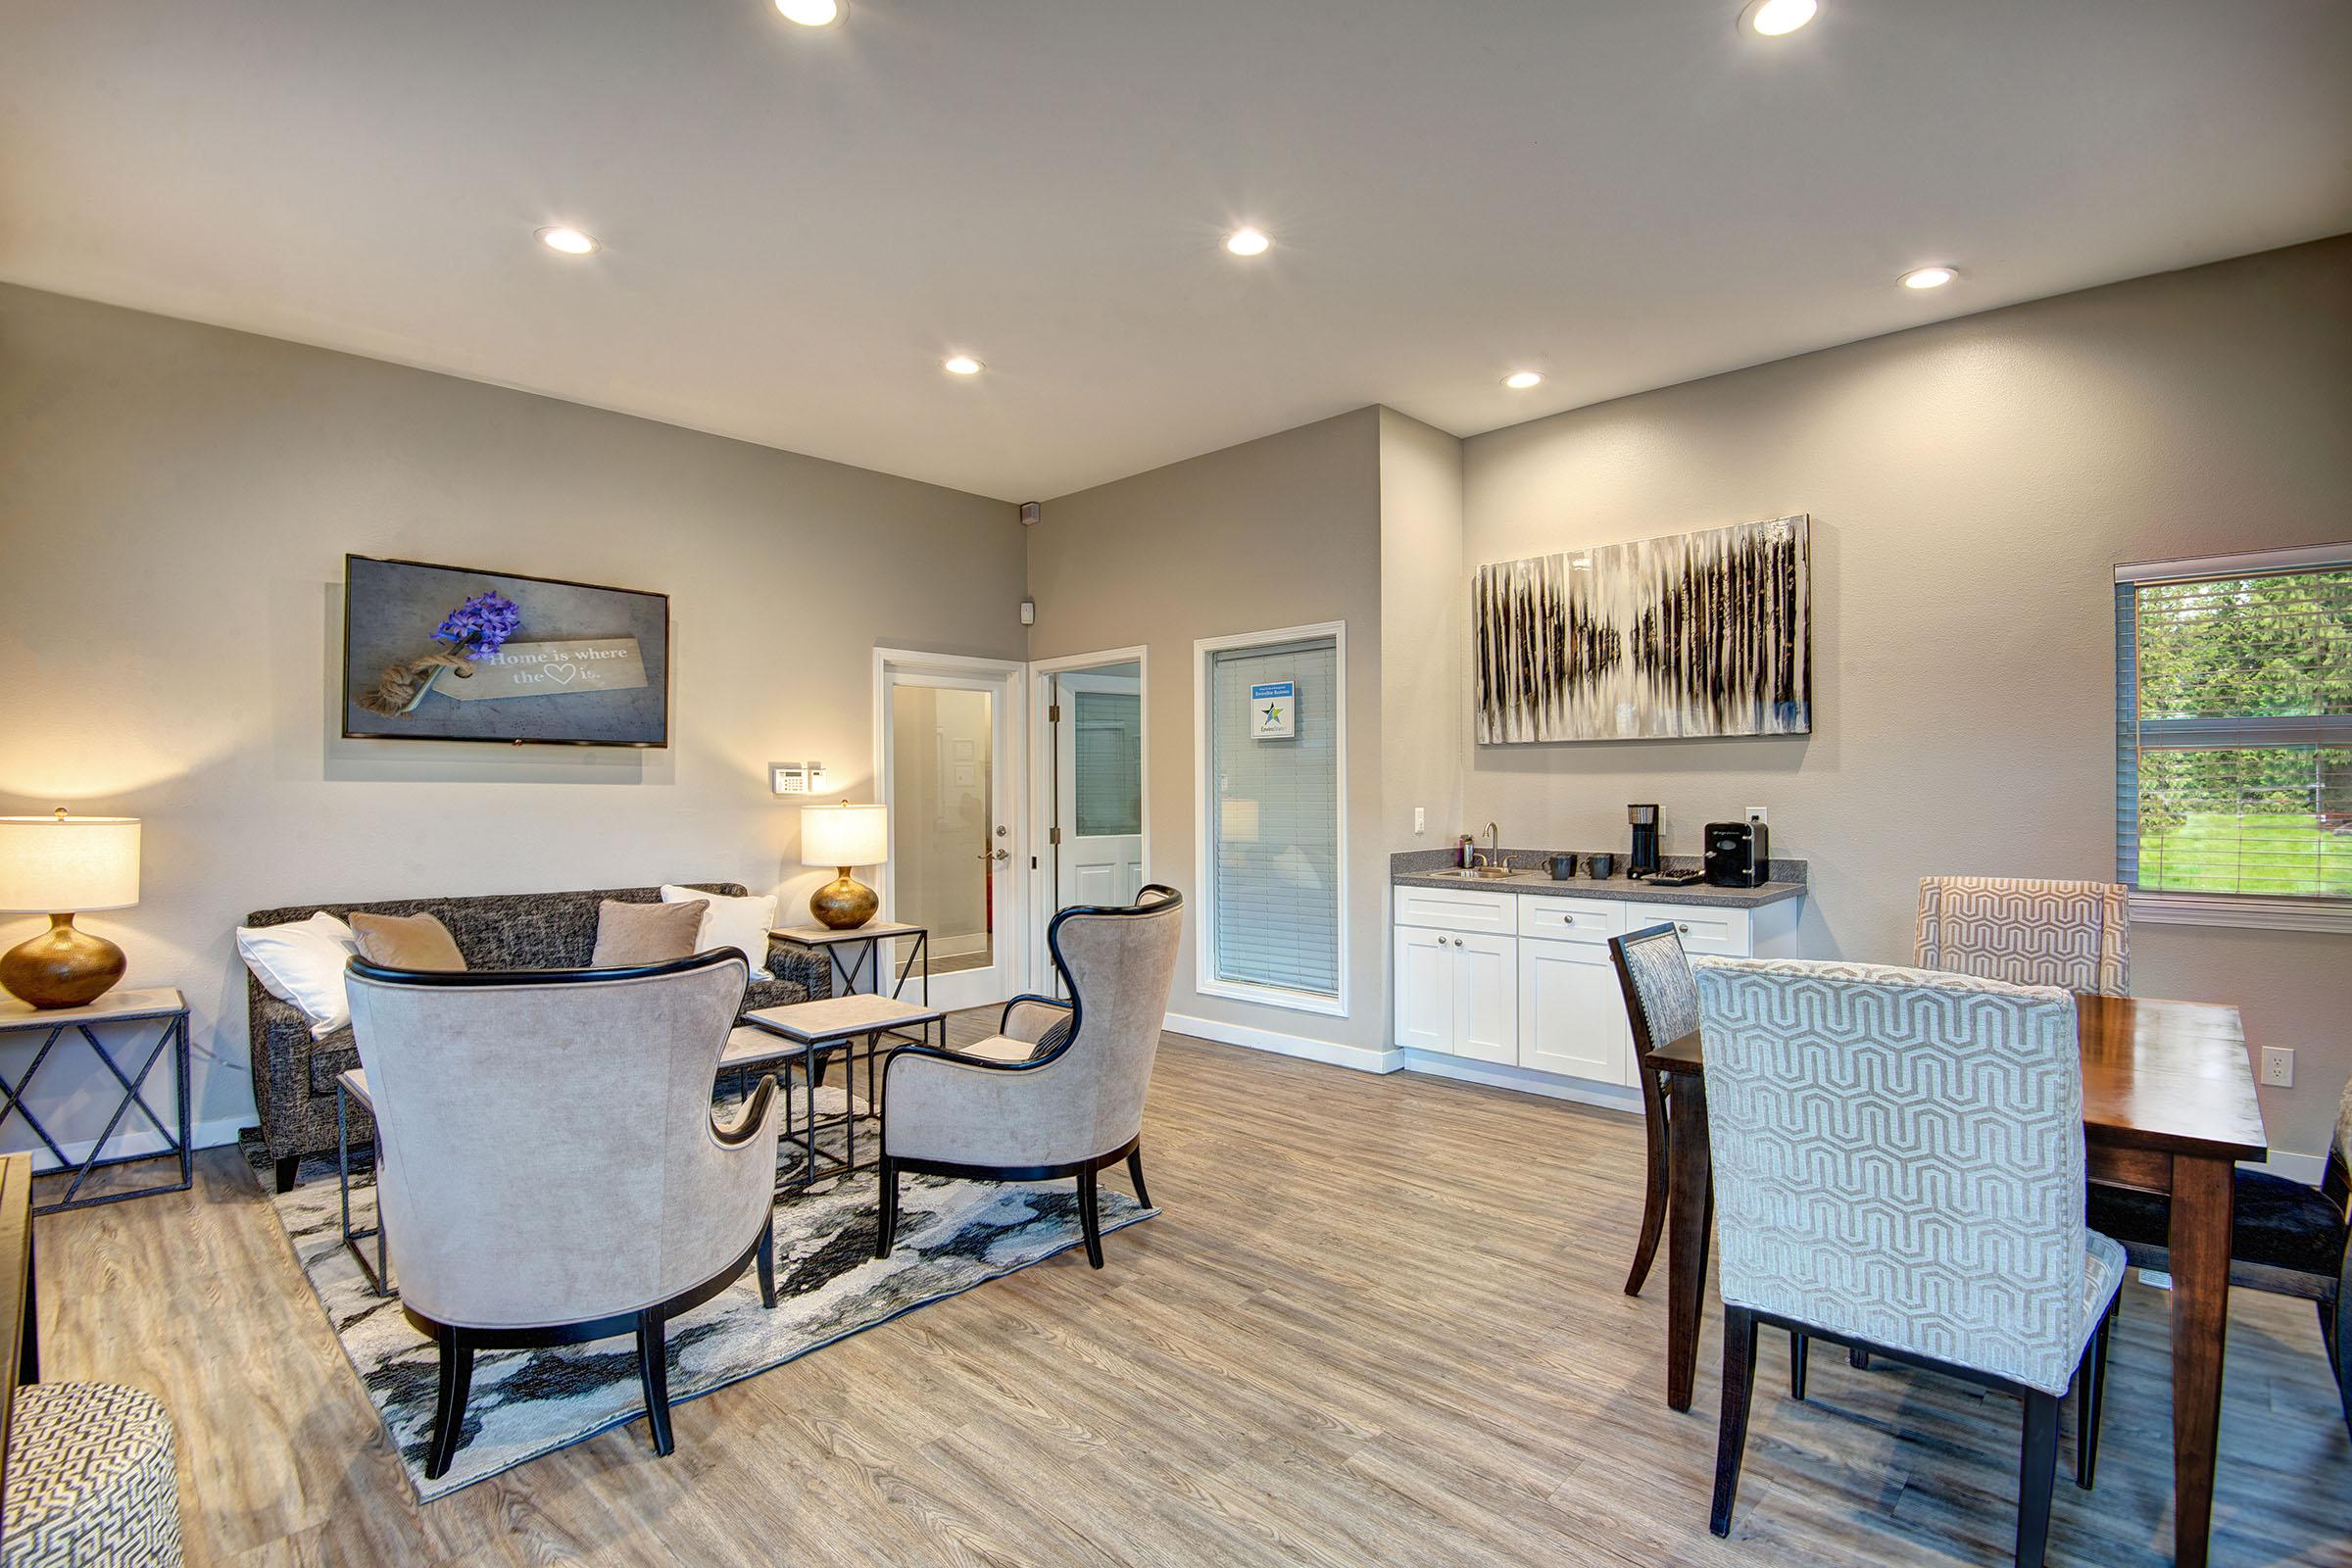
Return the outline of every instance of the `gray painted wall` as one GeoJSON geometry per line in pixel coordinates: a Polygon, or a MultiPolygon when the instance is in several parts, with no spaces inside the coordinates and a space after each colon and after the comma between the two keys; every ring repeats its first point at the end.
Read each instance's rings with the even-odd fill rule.
{"type": "MultiPolygon", "coordinates": [[[[876,644],[1021,658],[1022,539],[1012,508],[979,497],[461,379],[17,288],[0,286],[0,812],[72,807],[145,819],[143,903],[86,922],[126,948],[132,984],[177,984],[195,1005],[201,1119],[229,1129],[248,1118],[243,976],[230,929],[251,908],[308,901],[729,879],[785,893],[787,912],[826,876],[798,866],[798,811],[767,791],[768,760],[822,758],[834,792],[870,800],[871,651],[876,644]],[[660,589],[673,597],[673,746],[651,752],[341,741],[335,717],[342,556],[348,550],[660,589]]],[[[0,943],[14,944],[39,923],[0,918],[0,943]]],[[[94,1136],[77,1111],[60,1136],[94,1136]]]]}
{"type": "MultiPolygon", "coordinates": [[[[1918,876],[1937,871],[2103,878],[2114,874],[2111,575],[2115,564],[2345,539],[2352,524],[2352,238],[2342,238],[1981,315],[1574,412],[1477,437],[1466,443],[1466,566],[1587,545],[1808,512],[1814,526],[1816,730],[1803,738],[1467,748],[1466,815],[1499,820],[1506,844],[1622,842],[1627,802],[1661,802],[1669,852],[1695,853],[1704,821],[1767,805],[1776,854],[1809,858],[1816,887],[1802,931],[1808,954],[1907,960],[1918,876]]],[[[2253,1041],[2297,1050],[2296,1089],[2263,1093],[2274,1146],[2306,1153],[2324,1147],[2337,1092],[2352,1069],[2352,936],[2140,924],[2133,933],[2135,991],[2240,1004],[2253,1041]]],[[[1391,635],[1390,662],[1415,656],[1391,635]]]]}
{"type": "Polygon", "coordinates": [[[1171,1007],[1175,1013],[1342,1045],[1380,1049],[1386,1038],[1386,847],[1378,830],[1382,805],[1381,517],[1378,410],[1366,409],[1050,501],[1029,537],[1029,582],[1039,607],[1029,654],[1039,660],[1143,644],[1150,650],[1147,695],[1151,875],[1196,893],[1195,639],[1334,620],[1348,623],[1348,747],[1349,959],[1348,1017],[1338,1018],[1199,995],[1193,930],[1189,928],[1171,1007]]]}

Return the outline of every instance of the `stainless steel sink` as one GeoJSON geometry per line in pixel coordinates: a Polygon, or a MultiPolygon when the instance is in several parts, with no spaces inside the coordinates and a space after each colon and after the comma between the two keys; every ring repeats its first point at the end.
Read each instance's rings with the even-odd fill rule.
{"type": "Polygon", "coordinates": [[[1472,881],[1486,881],[1506,879],[1519,874],[1510,868],[1499,866],[1482,866],[1471,868],[1451,868],[1426,873],[1433,878],[1472,881]]]}

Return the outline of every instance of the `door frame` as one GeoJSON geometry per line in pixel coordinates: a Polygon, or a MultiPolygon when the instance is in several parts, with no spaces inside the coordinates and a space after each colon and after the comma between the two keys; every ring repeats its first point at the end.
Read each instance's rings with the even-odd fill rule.
{"type": "Polygon", "coordinates": [[[1152,861],[1151,763],[1152,699],[1149,648],[1140,645],[1033,661],[1028,664],[1030,803],[1029,839],[1030,848],[1029,907],[1035,926],[1028,947],[1030,957],[1026,990],[1039,995],[1053,994],[1052,958],[1043,931],[1055,909],[1058,894],[1045,854],[1054,805],[1047,781],[1054,777],[1051,728],[1047,718],[1047,687],[1052,675],[1110,663],[1133,662],[1138,665],[1142,860],[1142,881],[1151,882],[1152,861]]]}
{"type": "MultiPolygon", "coordinates": [[[[947,677],[996,694],[1006,742],[995,783],[999,794],[998,821],[1011,830],[1004,847],[1011,854],[1005,864],[1016,868],[1029,851],[1030,749],[1019,740],[1029,729],[1029,686],[1023,662],[875,646],[872,655],[872,792],[876,800],[888,805],[889,692],[894,673],[947,677]]],[[[1005,904],[994,931],[1004,968],[1008,996],[1018,993],[1030,968],[1031,879],[1015,874],[1003,877],[1005,904]]],[[[895,864],[887,860],[880,869],[884,916],[896,919],[895,864]]]]}

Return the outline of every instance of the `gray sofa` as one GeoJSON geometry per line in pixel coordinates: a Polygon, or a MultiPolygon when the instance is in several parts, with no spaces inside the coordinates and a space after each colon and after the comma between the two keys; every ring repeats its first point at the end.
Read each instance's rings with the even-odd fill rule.
{"type": "MultiPolygon", "coordinates": [[[[256,927],[302,921],[322,910],[346,921],[353,909],[394,915],[429,912],[447,927],[469,967],[477,969],[548,969],[588,967],[593,954],[600,902],[658,903],[658,887],[626,889],[288,906],[255,911],[244,922],[256,927]]],[[[291,1190],[302,1158],[337,1150],[335,1079],[360,1060],[349,1027],[315,1041],[300,1010],[271,995],[249,973],[249,1038],[260,1143],[274,1165],[277,1191],[291,1190]]],[[[750,982],[740,1011],[747,1011],[830,996],[830,971],[822,956],[771,944],[765,965],[774,979],[750,982]]],[[[354,1149],[372,1147],[372,1122],[355,1105],[351,1135],[354,1149]]],[[[686,884],[721,896],[746,896],[740,883],[686,884]]]]}

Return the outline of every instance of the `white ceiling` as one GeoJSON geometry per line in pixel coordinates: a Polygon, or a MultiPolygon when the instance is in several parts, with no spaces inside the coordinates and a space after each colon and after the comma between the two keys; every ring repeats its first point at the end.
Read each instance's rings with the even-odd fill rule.
{"type": "Polygon", "coordinates": [[[844,26],[810,32],[756,0],[0,0],[0,278],[468,375],[1010,499],[1048,497],[1378,400],[1458,434],[1939,318],[2352,229],[2352,5],[2331,0],[1827,0],[1810,29],[1773,44],[1738,33],[1733,0],[852,0],[844,26]],[[533,229],[577,223],[608,246],[585,263],[546,253],[533,229]],[[1933,296],[1894,287],[1898,272],[1931,260],[1958,263],[1964,281],[1933,296]],[[1217,242],[1243,220],[1276,237],[1271,255],[1238,263],[1217,242]],[[981,377],[950,379],[937,362],[958,350],[987,362],[981,377]],[[1535,393],[1505,392],[1498,377],[1525,365],[1550,375],[1535,393]]]}

